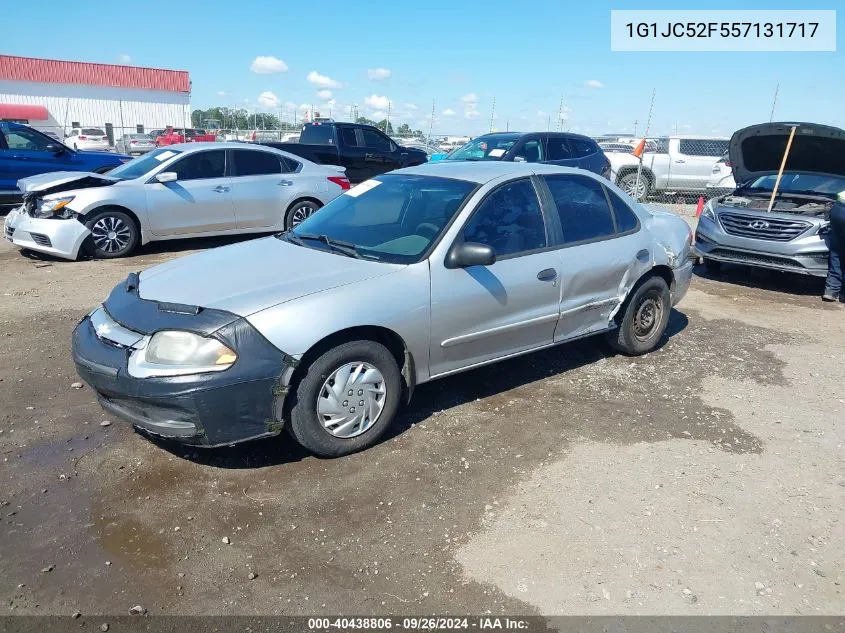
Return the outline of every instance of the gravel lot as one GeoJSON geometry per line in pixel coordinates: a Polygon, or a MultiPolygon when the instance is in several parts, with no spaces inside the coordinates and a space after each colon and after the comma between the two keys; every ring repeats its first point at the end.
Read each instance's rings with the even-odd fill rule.
{"type": "Polygon", "coordinates": [[[734,268],[717,278],[697,277],[687,297],[672,315],[669,336],[659,351],[636,360],[610,354],[600,341],[582,341],[422,386],[386,441],[366,452],[336,461],[304,455],[285,437],[224,450],[193,450],[151,442],[102,412],[89,388],[78,389],[69,353],[70,332],[77,320],[127,274],[196,249],[227,243],[215,239],[148,246],[130,260],[66,262],[22,255],[6,243],[0,244],[0,452],[0,591],[10,614],[125,614],[137,604],[152,613],[211,614],[461,613],[586,614],[838,614],[843,606],[845,440],[845,307],[821,305],[819,281],[734,268]]]}

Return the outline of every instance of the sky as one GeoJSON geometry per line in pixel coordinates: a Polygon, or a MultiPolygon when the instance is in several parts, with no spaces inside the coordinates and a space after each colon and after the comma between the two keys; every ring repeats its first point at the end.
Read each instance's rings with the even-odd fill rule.
{"type": "MultiPolygon", "coordinates": [[[[289,121],[311,107],[338,120],[349,119],[350,106],[357,105],[359,115],[379,120],[390,114],[390,122],[437,134],[475,134],[504,129],[525,131],[559,129],[595,135],[603,133],[644,133],[653,90],[655,95],[649,134],[729,135],[740,127],[769,120],[777,87],[774,120],[808,121],[845,127],[845,36],[839,35],[836,52],[737,53],[733,52],[611,52],[610,47],[610,9],[623,7],[602,1],[506,0],[374,0],[355,3],[326,0],[307,2],[240,0],[236,3],[146,0],[142,3],[40,0],[37,13],[25,2],[5,5],[0,53],[4,54],[187,70],[191,76],[193,109],[217,105],[272,112],[289,121]],[[56,29],[45,16],[67,16],[56,29]],[[81,19],[69,20],[69,6],[81,19]]],[[[717,9],[836,9],[840,1],[818,0],[811,8],[779,0],[740,3],[711,0],[684,8],[717,9]]],[[[644,9],[676,9],[679,3],[644,0],[637,4],[644,9]]],[[[836,32],[845,34],[845,7],[839,6],[836,32]]]]}

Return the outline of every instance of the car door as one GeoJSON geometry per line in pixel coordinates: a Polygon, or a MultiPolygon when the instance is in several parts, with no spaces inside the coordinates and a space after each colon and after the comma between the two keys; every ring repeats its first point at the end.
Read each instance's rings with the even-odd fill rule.
{"type": "Polygon", "coordinates": [[[154,178],[144,185],[151,232],[158,236],[169,236],[230,230],[237,228],[231,195],[231,178],[226,175],[226,151],[221,149],[191,152],[177,159],[158,173],[176,172],[177,181],[159,184],[154,178]]]}
{"type": "Polygon", "coordinates": [[[34,175],[56,171],[75,169],[72,160],[75,154],[51,138],[32,129],[18,126],[1,128],[5,139],[5,147],[2,151],[4,164],[2,170],[3,188],[15,190],[19,179],[34,175]],[[59,148],[65,151],[57,151],[49,148],[59,148]]]}
{"type": "Polygon", "coordinates": [[[561,134],[550,134],[546,140],[546,158],[545,162],[552,164],[570,167],[579,167],[579,160],[573,153],[572,148],[567,137],[561,134]]]}
{"type": "Polygon", "coordinates": [[[364,149],[364,168],[367,172],[366,179],[392,170],[399,166],[398,162],[393,154],[392,149],[393,143],[388,137],[377,130],[365,127],[360,129],[361,138],[364,149]]]}
{"type": "Polygon", "coordinates": [[[346,174],[351,183],[356,184],[368,179],[373,175],[372,166],[365,157],[368,151],[364,146],[363,141],[358,129],[348,126],[336,126],[337,141],[338,163],[346,169],[346,174]]]}
{"type": "Polygon", "coordinates": [[[500,185],[487,195],[464,225],[456,241],[481,243],[494,247],[497,259],[494,265],[447,269],[442,261],[431,261],[431,324],[430,369],[432,375],[441,375],[483,362],[551,344],[559,310],[559,260],[556,251],[548,249],[552,235],[531,178],[520,178],[500,185]]]}
{"type": "Polygon", "coordinates": [[[561,273],[560,317],[554,335],[555,342],[607,329],[609,320],[623,299],[625,292],[649,265],[652,259],[647,233],[641,229],[637,216],[620,198],[605,188],[598,179],[587,176],[563,174],[542,176],[558,217],[562,234],[562,246],[559,250],[561,273]]]}
{"type": "Polygon", "coordinates": [[[243,229],[270,228],[280,225],[284,218],[285,211],[299,190],[296,185],[298,174],[283,174],[284,169],[280,155],[270,151],[249,148],[229,150],[231,170],[231,196],[238,227],[243,229]]]}

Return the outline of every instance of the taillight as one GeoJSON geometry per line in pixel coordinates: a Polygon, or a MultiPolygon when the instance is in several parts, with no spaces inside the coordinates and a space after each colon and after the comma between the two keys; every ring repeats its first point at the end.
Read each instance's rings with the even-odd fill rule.
{"type": "Polygon", "coordinates": [[[137,145],[138,143],[139,142],[135,140],[131,140],[130,143],[130,145],[137,145]]]}
{"type": "Polygon", "coordinates": [[[327,180],[341,187],[341,189],[345,191],[350,189],[351,185],[347,177],[341,176],[329,176],[327,180]]]}
{"type": "Polygon", "coordinates": [[[81,135],[77,138],[80,140],[88,140],[88,137],[86,136],[81,135]]]}
{"type": "Polygon", "coordinates": [[[725,166],[730,167],[732,166],[731,162],[729,160],[725,160],[727,161],[724,161],[725,166]]]}

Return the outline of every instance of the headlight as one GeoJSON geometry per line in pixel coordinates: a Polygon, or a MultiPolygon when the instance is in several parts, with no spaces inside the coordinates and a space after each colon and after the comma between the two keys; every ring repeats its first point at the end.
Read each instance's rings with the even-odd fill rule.
{"type": "Polygon", "coordinates": [[[129,360],[129,374],[135,377],[169,376],[222,371],[232,366],[237,359],[237,354],[218,340],[198,335],[190,332],[174,330],[166,330],[155,333],[144,347],[132,353],[129,360]]]}
{"type": "Polygon", "coordinates": [[[76,213],[65,207],[74,199],[74,196],[67,196],[65,197],[39,200],[36,209],[36,217],[45,218],[57,217],[66,219],[74,217],[76,213]]]}
{"type": "Polygon", "coordinates": [[[715,215],[712,204],[712,199],[707,201],[702,210],[701,215],[715,222],[715,215]]]}

